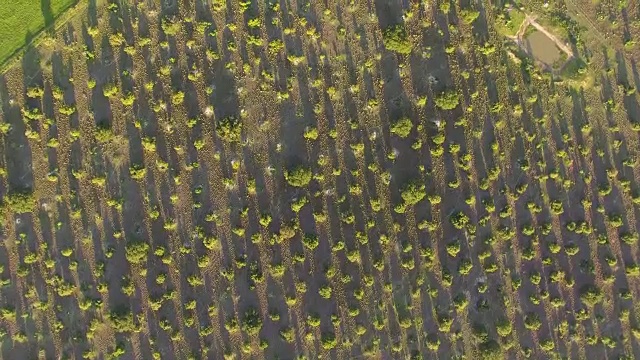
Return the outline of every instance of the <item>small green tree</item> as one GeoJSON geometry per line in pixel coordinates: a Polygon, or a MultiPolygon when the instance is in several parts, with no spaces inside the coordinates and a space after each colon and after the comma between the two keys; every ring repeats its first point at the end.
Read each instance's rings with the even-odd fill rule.
{"type": "Polygon", "coordinates": [[[410,41],[409,41],[407,33],[402,25],[396,25],[388,28],[383,31],[383,42],[386,49],[396,52],[400,54],[406,55],[410,54],[412,50],[412,46],[410,41]]]}
{"type": "Polygon", "coordinates": [[[178,91],[172,95],[172,104],[175,105],[179,105],[183,103],[185,95],[184,92],[180,91],[178,91]]]}
{"type": "Polygon", "coordinates": [[[36,86],[27,89],[27,93],[26,93],[29,98],[40,98],[44,96],[44,90],[40,87],[36,86]]]}
{"type": "Polygon", "coordinates": [[[411,120],[405,117],[405,118],[400,119],[393,124],[390,129],[391,133],[395,134],[400,137],[402,138],[406,138],[410,133],[413,127],[413,122],[412,124],[411,120]]]}
{"type": "Polygon", "coordinates": [[[603,295],[600,289],[593,285],[586,285],[581,288],[580,293],[580,298],[584,304],[590,307],[594,306],[598,303],[602,301],[603,295]]]}
{"type": "Polygon", "coordinates": [[[313,234],[305,234],[303,237],[302,241],[304,246],[310,250],[314,250],[319,244],[319,242],[317,236],[313,234]]]}
{"type": "Polygon", "coordinates": [[[536,331],[540,328],[542,324],[538,315],[534,313],[527,313],[524,320],[525,328],[532,331],[536,331]]]}
{"type": "Polygon", "coordinates": [[[325,285],[325,286],[320,287],[318,291],[321,297],[325,299],[330,299],[332,295],[332,289],[329,285],[325,285]]]}
{"type": "Polygon", "coordinates": [[[406,205],[414,205],[416,204],[426,197],[425,185],[419,184],[415,181],[412,181],[403,188],[401,195],[406,205]]]}
{"type": "Polygon", "coordinates": [[[295,334],[293,329],[289,327],[285,328],[280,330],[280,334],[283,340],[288,343],[293,343],[295,339],[295,334]]]}
{"type": "Polygon", "coordinates": [[[479,16],[480,14],[477,10],[469,9],[462,9],[460,12],[460,16],[462,19],[466,24],[470,24],[474,22],[479,16]]]}
{"type": "Polygon", "coordinates": [[[137,327],[134,322],[134,318],[132,313],[128,308],[120,307],[111,312],[109,315],[109,320],[110,320],[114,330],[118,333],[128,333],[137,331],[137,327]]]}
{"type": "Polygon", "coordinates": [[[36,208],[37,202],[32,192],[26,191],[15,191],[17,192],[12,192],[7,195],[4,200],[3,209],[5,211],[11,212],[19,214],[33,212],[36,208]]]}
{"type": "Polygon", "coordinates": [[[444,110],[451,110],[456,108],[459,104],[459,94],[451,90],[449,90],[440,94],[435,98],[435,102],[438,107],[444,110]]]}
{"type": "Polygon", "coordinates": [[[440,345],[440,341],[436,333],[431,333],[426,336],[426,338],[427,348],[432,351],[438,351],[440,345]]]}
{"type": "Polygon", "coordinates": [[[253,308],[249,308],[245,313],[244,320],[243,318],[242,328],[248,335],[253,336],[257,335],[262,327],[262,321],[258,312],[253,308]]]}
{"type": "Polygon", "coordinates": [[[504,357],[499,343],[492,339],[488,339],[480,343],[478,347],[480,354],[481,358],[487,360],[499,359],[503,359],[504,357]]]}
{"type": "Polygon", "coordinates": [[[242,126],[242,122],[236,117],[231,116],[219,120],[216,127],[216,131],[218,135],[224,140],[231,143],[235,142],[239,142],[241,139],[242,126]]]}
{"type": "Polygon", "coordinates": [[[496,325],[496,330],[498,334],[502,337],[506,337],[510,335],[512,332],[512,325],[509,321],[505,320],[500,320],[496,325]]]}
{"type": "Polygon", "coordinates": [[[328,350],[333,349],[337,344],[337,342],[335,334],[331,332],[323,332],[321,336],[321,340],[323,349],[328,350]]]}
{"type": "Polygon", "coordinates": [[[464,213],[460,211],[455,211],[450,217],[450,221],[453,226],[457,229],[462,230],[469,222],[469,217],[464,213]]]}
{"type": "Polygon", "coordinates": [[[147,255],[150,247],[148,243],[140,241],[132,241],[126,245],[125,250],[125,254],[126,258],[130,263],[135,264],[140,264],[144,263],[147,259],[147,255]]]}
{"type": "Polygon", "coordinates": [[[99,122],[96,127],[96,131],[94,136],[98,143],[103,144],[107,143],[114,139],[115,135],[112,130],[108,123],[103,122],[99,122]]]}
{"type": "Polygon", "coordinates": [[[296,187],[304,187],[308,185],[312,178],[312,171],[302,166],[298,166],[292,170],[285,172],[285,178],[290,185],[296,187]]]}

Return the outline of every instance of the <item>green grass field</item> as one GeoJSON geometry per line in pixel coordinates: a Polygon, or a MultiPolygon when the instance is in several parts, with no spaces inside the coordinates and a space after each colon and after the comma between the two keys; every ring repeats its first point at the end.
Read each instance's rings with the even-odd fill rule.
{"type": "Polygon", "coordinates": [[[498,32],[505,36],[509,36],[511,37],[516,35],[522,23],[525,19],[525,14],[521,11],[515,8],[513,8],[508,12],[508,16],[503,18],[499,19],[500,21],[496,22],[495,26],[498,32]]]}
{"type": "Polygon", "coordinates": [[[28,36],[36,35],[40,31],[49,23],[70,6],[76,2],[76,0],[12,0],[8,1],[2,1],[0,8],[0,64],[2,64],[17,50],[24,46],[28,36]]]}

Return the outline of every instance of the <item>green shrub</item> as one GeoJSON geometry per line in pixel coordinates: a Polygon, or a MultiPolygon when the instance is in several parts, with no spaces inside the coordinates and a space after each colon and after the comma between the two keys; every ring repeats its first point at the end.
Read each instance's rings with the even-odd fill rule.
{"type": "Polygon", "coordinates": [[[293,329],[289,327],[286,328],[281,330],[280,329],[280,334],[283,340],[288,343],[293,343],[295,339],[295,334],[293,329]]]}
{"type": "Polygon", "coordinates": [[[436,334],[434,333],[430,333],[432,334],[428,334],[426,340],[428,349],[434,352],[438,350],[440,345],[440,341],[436,334]]]}
{"type": "Polygon", "coordinates": [[[324,332],[321,336],[321,340],[323,349],[328,350],[334,349],[337,344],[337,340],[334,333],[328,332],[324,332]]]}
{"type": "Polygon", "coordinates": [[[133,264],[140,264],[146,262],[148,252],[150,247],[148,243],[140,241],[132,241],[126,245],[125,250],[126,259],[133,264]]]}
{"type": "Polygon", "coordinates": [[[475,323],[472,327],[472,334],[475,340],[479,343],[485,342],[485,341],[489,340],[489,335],[488,331],[484,325],[480,323],[475,323]]]}
{"type": "Polygon", "coordinates": [[[555,346],[554,347],[554,342],[550,339],[547,339],[540,341],[540,347],[544,350],[549,352],[553,350],[555,346]]]}
{"type": "Polygon", "coordinates": [[[453,320],[450,316],[444,314],[442,315],[438,315],[438,330],[444,333],[448,333],[450,330],[453,320]]]}
{"type": "Polygon", "coordinates": [[[319,242],[317,236],[316,236],[312,234],[305,234],[303,237],[302,241],[304,246],[310,250],[313,250],[318,246],[319,242]]]}
{"type": "Polygon", "coordinates": [[[114,84],[112,83],[108,83],[110,84],[106,84],[103,89],[103,95],[108,98],[109,98],[116,95],[119,91],[118,87],[114,84]]]}
{"type": "Polygon", "coordinates": [[[95,138],[99,143],[103,144],[111,141],[115,136],[111,128],[108,124],[102,123],[101,123],[97,125],[96,129],[95,138]]]}
{"type": "Polygon", "coordinates": [[[123,106],[128,107],[134,106],[133,105],[136,99],[135,94],[131,93],[127,93],[127,94],[123,96],[120,100],[123,106]]]}
{"type": "Polygon", "coordinates": [[[460,12],[460,16],[462,19],[466,24],[470,24],[472,23],[479,17],[480,13],[476,10],[466,9],[462,9],[460,12]]]}
{"type": "Polygon", "coordinates": [[[406,185],[402,191],[401,195],[407,206],[415,205],[426,197],[425,185],[421,184],[420,185],[417,181],[413,181],[406,185]]]}
{"type": "Polygon", "coordinates": [[[480,354],[482,359],[502,359],[503,355],[501,349],[500,344],[494,340],[489,339],[483,342],[479,346],[480,354]]]}
{"type": "Polygon", "coordinates": [[[146,174],[146,170],[143,165],[138,164],[134,164],[130,167],[129,171],[132,179],[139,180],[145,179],[144,178],[146,174]]]}
{"type": "Polygon", "coordinates": [[[332,295],[332,288],[329,286],[327,285],[320,287],[318,291],[321,297],[325,299],[330,299],[332,295]]]}
{"type": "Polygon", "coordinates": [[[472,269],[473,267],[473,265],[471,261],[467,259],[465,259],[461,261],[458,268],[459,274],[464,275],[468,275],[472,269]]]}
{"type": "Polygon", "coordinates": [[[33,87],[31,87],[27,89],[26,95],[30,98],[40,98],[44,96],[44,90],[41,88],[37,86],[33,87]]]}
{"type": "Polygon", "coordinates": [[[625,233],[627,232],[620,234],[620,240],[625,243],[629,245],[632,245],[638,242],[638,234],[632,233],[625,233]]]}
{"type": "Polygon", "coordinates": [[[163,18],[162,22],[161,27],[164,33],[168,36],[176,36],[181,29],[181,23],[179,22],[173,22],[163,18]]]}
{"type": "Polygon", "coordinates": [[[603,295],[601,291],[596,286],[592,285],[586,285],[581,288],[580,293],[580,298],[583,303],[588,306],[592,307],[603,300],[603,295]]]}
{"type": "Polygon", "coordinates": [[[400,54],[406,55],[410,54],[412,50],[412,46],[407,34],[403,26],[399,25],[395,25],[384,30],[383,33],[383,41],[386,49],[396,52],[400,54]]]}
{"type": "Polygon", "coordinates": [[[497,332],[501,337],[505,337],[509,336],[512,332],[513,328],[512,329],[512,324],[507,320],[502,320],[496,324],[496,328],[497,332]]]}
{"type": "Polygon", "coordinates": [[[37,201],[34,196],[32,192],[26,191],[20,191],[18,192],[11,192],[5,197],[3,206],[3,210],[19,214],[24,213],[28,213],[32,212],[36,209],[37,205],[37,201]]]}
{"type": "Polygon", "coordinates": [[[410,119],[406,118],[402,118],[397,121],[392,125],[390,129],[391,133],[395,134],[400,137],[402,138],[406,138],[410,133],[413,127],[413,124],[410,119]]]}
{"type": "Polygon", "coordinates": [[[312,172],[308,169],[301,166],[298,166],[292,170],[285,172],[285,178],[290,185],[296,187],[304,187],[308,185],[311,180],[312,176],[312,172]]]}
{"type": "Polygon", "coordinates": [[[435,104],[440,108],[444,110],[451,110],[456,108],[459,104],[459,94],[451,90],[442,93],[438,95],[435,99],[435,104]]]}
{"type": "Polygon", "coordinates": [[[452,257],[456,257],[458,253],[459,253],[461,248],[460,245],[460,243],[457,239],[451,242],[446,245],[446,250],[448,254],[452,257]]]}
{"type": "Polygon", "coordinates": [[[181,91],[178,91],[172,95],[172,104],[175,105],[181,105],[184,101],[185,94],[181,91]]]}
{"type": "Polygon", "coordinates": [[[525,317],[524,321],[525,327],[526,328],[532,331],[536,331],[540,328],[542,324],[537,314],[533,313],[528,313],[525,317]]]}
{"type": "Polygon", "coordinates": [[[235,142],[239,142],[241,139],[242,128],[242,124],[241,120],[235,117],[231,116],[219,120],[216,127],[216,131],[219,137],[226,141],[231,143],[235,142]]]}
{"type": "Polygon", "coordinates": [[[317,128],[313,127],[308,127],[310,128],[305,129],[304,135],[303,135],[305,139],[311,140],[315,140],[317,139],[319,134],[317,128]]]}
{"type": "Polygon", "coordinates": [[[125,44],[126,40],[123,34],[118,32],[114,33],[109,35],[109,44],[113,47],[115,48],[121,46],[124,42],[125,44]]]}
{"type": "Polygon", "coordinates": [[[76,110],[75,106],[71,105],[61,105],[59,108],[59,112],[63,115],[70,116],[76,112],[76,110]]]}
{"type": "Polygon", "coordinates": [[[258,312],[253,308],[249,308],[245,313],[244,320],[243,318],[242,328],[248,335],[253,336],[257,335],[262,327],[262,321],[258,312]]]}
{"type": "Polygon", "coordinates": [[[450,217],[450,221],[452,225],[456,228],[461,230],[462,229],[469,223],[469,219],[467,215],[460,211],[458,211],[453,213],[450,217]]]}
{"type": "Polygon", "coordinates": [[[308,198],[303,196],[298,199],[293,201],[291,205],[291,209],[296,213],[297,213],[310,201],[307,199],[308,198]]]}
{"type": "Polygon", "coordinates": [[[121,308],[111,312],[109,315],[109,320],[110,320],[115,331],[119,333],[134,332],[138,330],[134,322],[133,314],[127,309],[121,308]]]}

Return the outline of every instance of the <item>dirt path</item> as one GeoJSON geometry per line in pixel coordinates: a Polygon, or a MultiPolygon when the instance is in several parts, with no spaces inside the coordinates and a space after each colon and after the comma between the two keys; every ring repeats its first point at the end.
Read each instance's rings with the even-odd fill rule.
{"type": "Polygon", "coordinates": [[[518,41],[523,38],[525,32],[530,23],[530,19],[528,15],[527,15],[521,24],[515,36],[513,36],[514,40],[518,41]]]}

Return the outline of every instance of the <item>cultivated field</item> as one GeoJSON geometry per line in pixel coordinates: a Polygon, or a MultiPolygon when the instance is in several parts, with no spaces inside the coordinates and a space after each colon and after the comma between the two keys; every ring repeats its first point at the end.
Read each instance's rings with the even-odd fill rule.
{"type": "MultiPolygon", "coordinates": [[[[630,359],[640,357],[639,257],[640,165],[637,51],[635,44],[601,41],[598,33],[582,24],[595,2],[587,1],[584,15],[571,13],[569,3],[497,5],[483,2],[411,1],[148,0],[110,1],[103,6],[90,1],[85,11],[26,53],[19,63],[0,77],[0,214],[2,221],[0,256],[0,329],[2,358],[11,359],[433,359],[630,359]],[[513,41],[526,14],[534,15],[541,26],[570,47],[574,57],[553,74],[544,70],[513,41]]],[[[622,3],[615,18],[636,15],[622,3]]],[[[640,30],[640,22],[628,22],[630,36],[640,30]]]]}

